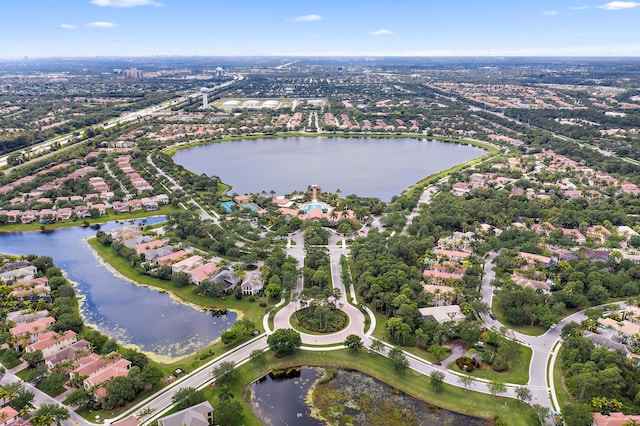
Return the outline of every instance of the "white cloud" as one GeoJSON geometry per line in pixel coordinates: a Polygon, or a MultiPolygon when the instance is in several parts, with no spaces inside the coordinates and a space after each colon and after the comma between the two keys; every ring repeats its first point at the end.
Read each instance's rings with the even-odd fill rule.
{"type": "Polygon", "coordinates": [[[67,24],[63,23],[64,24],[60,24],[60,28],[68,30],[72,30],[77,28],[76,26],[71,24],[67,24]]]}
{"type": "Polygon", "coordinates": [[[86,24],[87,27],[96,28],[113,28],[117,26],[119,24],[108,22],[103,22],[99,21],[97,22],[93,22],[86,24]]]}
{"type": "Polygon", "coordinates": [[[549,16],[553,16],[558,14],[558,11],[552,10],[548,11],[543,11],[542,14],[545,15],[549,16]]]}
{"type": "Polygon", "coordinates": [[[393,34],[393,32],[389,30],[385,29],[381,29],[374,31],[370,32],[370,34],[378,36],[383,35],[389,35],[393,34]]]}
{"type": "Polygon", "coordinates": [[[597,7],[599,8],[609,10],[619,10],[630,9],[638,7],[640,7],[640,3],[638,2],[617,1],[613,1],[597,7]]]}
{"type": "Polygon", "coordinates": [[[163,6],[163,4],[158,2],[154,0],[91,0],[91,3],[97,6],[106,7],[111,7],[126,8],[140,6],[163,6]]]}
{"type": "Polygon", "coordinates": [[[306,15],[297,17],[290,20],[297,22],[309,22],[322,20],[323,18],[322,16],[315,14],[309,14],[311,15],[306,15]]]}
{"type": "Polygon", "coordinates": [[[586,10],[590,9],[590,6],[573,6],[569,8],[572,10],[586,10]]]}

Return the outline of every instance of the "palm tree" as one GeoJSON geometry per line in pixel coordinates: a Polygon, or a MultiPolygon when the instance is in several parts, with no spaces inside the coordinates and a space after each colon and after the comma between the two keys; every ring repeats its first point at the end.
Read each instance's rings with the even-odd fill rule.
{"type": "Polygon", "coordinates": [[[227,384],[222,384],[219,389],[219,392],[218,397],[221,403],[226,402],[233,398],[234,396],[230,388],[227,384]]]}

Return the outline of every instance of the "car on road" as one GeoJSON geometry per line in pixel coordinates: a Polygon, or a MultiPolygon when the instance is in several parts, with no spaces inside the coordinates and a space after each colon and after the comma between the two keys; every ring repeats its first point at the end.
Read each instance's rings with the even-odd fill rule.
{"type": "Polygon", "coordinates": [[[492,320],[496,320],[496,316],[491,312],[490,311],[489,316],[490,316],[492,320]]]}

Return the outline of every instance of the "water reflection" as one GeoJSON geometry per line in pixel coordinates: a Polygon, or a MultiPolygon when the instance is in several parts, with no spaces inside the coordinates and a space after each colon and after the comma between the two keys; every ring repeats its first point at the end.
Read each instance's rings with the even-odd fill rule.
{"type": "Polygon", "coordinates": [[[276,375],[270,374],[253,383],[248,389],[251,393],[251,408],[262,422],[269,425],[289,425],[312,426],[327,424],[338,425],[363,425],[405,426],[434,425],[467,426],[485,426],[491,424],[487,420],[459,414],[430,404],[412,397],[389,386],[365,374],[355,371],[304,367],[296,371],[276,375]]]}
{"type": "Polygon", "coordinates": [[[278,195],[304,189],[311,184],[318,184],[325,191],[341,190],[343,195],[354,194],[379,198],[388,201],[425,177],[481,156],[486,152],[476,147],[430,140],[399,138],[290,137],[282,138],[231,141],[200,146],[178,151],[174,156],[174,161],[197,174],[205,173],[211,176],[215,175],[233,186],[233,191],[240,194],[274,190],[278,195]]]}
{"type": "MultiPolygon", "coordinates": [[[[94,326],[102,332],[122,344],[134,346],[158,359],[173,358],[190,354],[210,344],[237,320],[237,313],[229,311],[225,316],[212,316],[210,312],[175,300],[167,293],[134,284],[110,270],[99,261],[84,239],[94,236],[96,231],[87,227],[72,227],[45,233],[35,232],[0,234],[0,252],[14,254],[34,254],[51,256],[57,266],[63,269],[68,279],[75,283],[78,295],[82,297],[81,313],[86,323],[94,326]]],[[[113,222],[102,225],[101,230],[108,231],[122,225],[113,222]]],[[[147,224],[157,223],[165,218],[147,218],[147,224]]]]}

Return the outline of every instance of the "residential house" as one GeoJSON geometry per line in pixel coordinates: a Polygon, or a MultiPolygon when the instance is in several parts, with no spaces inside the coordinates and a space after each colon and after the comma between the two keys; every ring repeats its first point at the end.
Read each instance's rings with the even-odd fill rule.
{"type": "Polygon", "coordinates": [[[190,253],[186,250],[181,250],[179,251],[170,253],[170,254],[163,256],[157,258],[157,264],[160,266],[167,266],[172,264],[190,255],[190,253]]]}
{"type": "Polygon", "coordinates": [[[431,251],[439,258],[437,259],[443,258],[447,258],[454,261],[459,261],[467,259],[471,253],[467,252],[450,250],[446,250],[437,248],[435,248],[431,251]]]}
{"type": "Polygon", "coordinates": [[[202,256],[198,255],[194,255],[180,261],[176,263],[172,264],[172,273],[176,274],[181,272],[185,272],[193,269],[198,266],[202,265],[203,261],[202,256]]]}
{"type": "Polygon", "coordinates": [[[241,284],[242,294],[247,295],[255,295],[259,293],[264,288],[264,284],[260,278],[260,270],[255,270],[253,271],[247,271],[243,280],[241,284]]]}
{"type": "Polygon", "coordinates": [[[547,267],[553,265],[553,260],[551,257],[538,255],[524,252],[519,252],[519,257],[525,260],[527,264],[532,267],[538,266],[542,266],[547,267]]]}
{"type": "Polygon", "coordinates": [[[25,348],[25,352],[33,352],[37,350],[41,351],[45,357],[53,354],[69,346],[77,341],[76,334],[73,330],[68,330],[62,336],[54,331],[50,331],[39,336],[36,342],[29,345],[25,348]]]}
{"type": "Polygon", "coordinates": [[[169,196],[165,194],[159,194],[154,197],[156,202],[159,204],[157,205],[165,205],[169,203],[169,196]]]}
{"type": "Polygon", "coordinates": [[[602,244],[605,242],[608,237],[613,233],[603,226],[598,225],[596,226],[591,226],[586,229],[586,237],[589,238],[594,239],[598,241],[602,244]]]}
{"type": "Polygon", "coordinates": [[[154,237],[146,235],[134,235],[129,237],[125,235],[125,239],[121,240],[122,244],[127,247],[135,250],[137,245],[142,245],[143,243],[147,243],[155,240],[154,237]]]}
{"type": "Polygon", "coordinates": [[[15,423],[18,419],[18,415],[19,415],[18,411],[7,405],[0,409],[0,426],[7,426],[15,423]]]}
{"type": "Polygon", "coordinates": [[[184,425],[197,426],[210,426],[214,425],[213,408],[209,402],[207,401],[195,405],[162,418],[158,419],[158,426],[180,426],[184,425]]]}
{"type": "Polygon", "coordinates": [[[563,235],[569,238],[578,244],[582,244],[586,242],[586,238],[579,230],[575,229],[570,229],[562,228],[563,235]]]}
{"type": "Polygon", "coordinates": [[[22,213],[20,217],[22,223],[31,223],[37,220],[39,213],[38,211],[34,210],[27,210],[23,212],[22,213]]]}
{"type": "Polygon", "coordinates": [[[23,267],[13,269],[0,273],[0,280],[6,282],[17,280],[32,280],[37,272],[37,267],[30,265],[23,267]]]}
{"type": "Polygon", "coordinates": [[[583,332],[583,337],[587,338],[593,342],[596,347],[605,347],[611,350],[623,352],[628,358],[631,354],[631,351],[628,346],[622,343],[622,339],[618,336],[615,336],[608,333],[599,334],[588,331],[583,332]]]}
{"type": "Polygon", "coordinates": [[[135,249],[136,253],[142,255],[151,250],[156,249],[165,245],[164,241],[160,240],[154,240],[152,241],[148,241],[135,245],[135,249]]]}
{"type": "Polygon", "coordinates": [[[150,264],[156,263],[157,259],[170,254],[175,251],[175,246],[164,245],[166,246],[159,247],[155,249],[150,250],[144,253],[145,261],[150,264]]]}
{"type": "Polygon", "coordinates": [[[36,320],[50,316],[48,310],[43,310],[33,313],[28,310],[21,310],[7,313],[6,319],[11,322],[12,322],[17,326],[29,323],[36,320]]]}
{"type": "Polygon", "coordinates": [[[59,220],[67,220],[71,218],[73,213],[73,209],[69,208],[61,208],[56,211],[56,219],[59,220]]]}
{"type": "Polygon", "coordinates": [[[145,197],[140,200],[144,209],[147,210],[157,210],[159,207],[158,202],[154,199],[147,197],[145,197]]]}
{"type": "Polygon", "coordinates": [[[439,306],[451,304],[456,290],[452,287],[445,285],[437,285],[427,284],[423,283],[422,286],[424,291],[431,294],[433,297],[432,302],[437,306],[439,306]]]}
{"type": "Polygon", "coordinates": [[[434,307],[420,308],[419,312],[422,318],[431,318],[435,320],[439,324],[443,324],[447,322],[452,321],[459,323],[465,320],[465,317],[462,313],[459,305],[448,305],[444,306],[438,306],[434,307]]]}
{"type": "Polygon", "coordinates": [[[39,318],[31,322],[15,326],[9,329],[9,332],[12,337],[29,336],[29,340],[31,343],[36,342],[39,336],[46,332],[48,328],[51,324],[55,323],[55,318],[47,316],[43,318],[39,318]]]}
{"type": "Polygon", "coordinates": [[[83,387],[86,389],[99,387],[103,383],[115,377],[120,377],[127,376],[132,365],[130,361],[123,358],[119,358],[104,368],[91,375],[83,381],[83,387]]]}
{"type": "Polygon", "coordinates": [[[235,197],[234,200],[237,204],[244,204],[249,203],[250,200],[248,196],[246,195],[239,195],[235,197]]]}
{"type": "Polygon", "coordinates": [[[189,275],[189,279],[192,284],[199,285],[204,281],[208,280],[210,277],[220,269],[215,263],[209,262],[187,271],[184,271],[189,275]]]}
{"type": "Polygon", "coordinates": [[[615,331],[617,335],[621,337],[623,342],[627,341],[635,336],[640,335],[640,325],[628,320],[617,321],[611,318],[600,318],[597,320],[599,328],[606,332],[615,331]]]}
{"type": "Polygon", "coordinates": [[[604,261],[606,262],[610,256],[610,251],[606,249],[597,249],[585,248],[584,252],[585,258],[591,262],[604,261]]]}
{"type": "Polygon", "coordinates": [[[213,282],[223,282],[226,286],[226,292],[236,287],[239,282],[239,278],[235,274],[228,270],[223,270],[213,277],[213,282]]]}
{"type": "Polygon", "coordinates": [[[522,276],[515,275],[511,275],[511,279],[515,282],[514,283],[522,287],[528,288],[532,288],[534,290],[539,290],[546,294],[549,294],[551,290],[551,284],[547,281],[543,281],[530,279],[522,276]]]}
{"type": "Polygon", "coordinates": [[[425,281],[434,282],[444,282],[448,280],[458,280],[462,279],[463,275],[456,273],[447,272],[435,270],[426,270],[422,272],[425,279],[425,281]]]}
{"type": "Polygon", "coordinates": [[[75,361],[90,353],[90,343],[83,339],[73,343],[57,352],[47,356],[44,359],[45,363],[49,369],[53,368],[58,363],[66,360],[75,361]]]}
{"type": "Polygon", "coordinates": [[[629,424],[632,424],[631,421],[635,421],[640,424],[640,415],[626,415],[620,412],[612,412],[607,414],[598,413],[594,413],[594,417],[593,426],[621,426],[629,424]]]}

